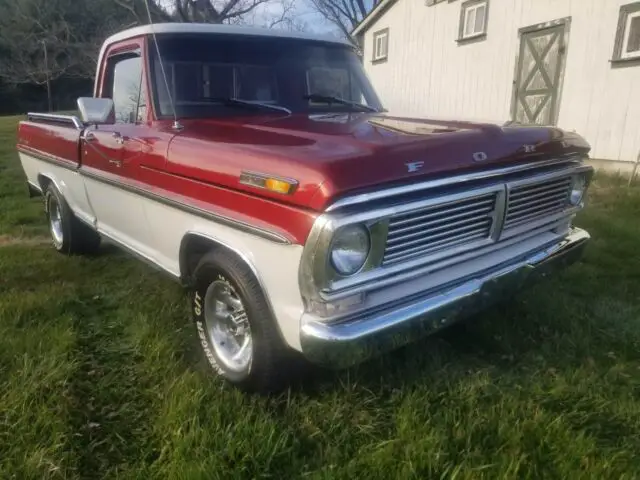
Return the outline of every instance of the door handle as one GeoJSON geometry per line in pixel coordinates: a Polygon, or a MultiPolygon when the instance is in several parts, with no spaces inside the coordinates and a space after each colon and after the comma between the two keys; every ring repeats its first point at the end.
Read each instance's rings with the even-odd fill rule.
{"type": "Polygon", "coordinates": [[[116,167],[121,167],[122,165],[122,161],[111,159],[109,159],[109,164],[114,165],[116,167]]]}
{"type": "Polygon", "coordinates": [[[126,137],[122,135],[118,132],[113,132],[112,134],[112,138],[114,138],[118,144],[123,145],[127,137],[126,137]]]}

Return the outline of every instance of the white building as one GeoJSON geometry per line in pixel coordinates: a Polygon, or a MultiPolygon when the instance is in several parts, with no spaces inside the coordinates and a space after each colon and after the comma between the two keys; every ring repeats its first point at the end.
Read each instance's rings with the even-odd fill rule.
{"type": "Polygon", "coordinates": [[[529,123],[553,124],[582,134],[592,145],[592,158],[634,162],[640,152],[640,1],[622,0],[382,0],[354,31],[364,44],[364,65],[386,108],[417,115],[457,118],[476,118],[502,122],[513,119],[529,123]]]}

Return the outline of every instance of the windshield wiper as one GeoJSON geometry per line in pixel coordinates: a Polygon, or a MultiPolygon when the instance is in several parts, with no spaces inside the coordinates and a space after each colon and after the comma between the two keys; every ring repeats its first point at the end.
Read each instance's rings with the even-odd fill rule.
{"type": "Polygon", "coordinates": [[[289,114],[293,113],[287,108],[282,106],[259,102],[254,101],[242,100],[237,98],[231,97],[210,97],[206,98],[206,102],[217,103],[222,104],[226,106],[234,106],[247,107],[257,109],[266,109],[283,112],[289,114]]]}
{"type": "Polygon", "coordinates": [[[361,104],[354,102],[335,96],[325,95],[312,93],[303,97],[304,99],[313,101],[326,103],[330,105],[333,103],[349,106],[363,110],[363,111],[374,112],[378,113],[377,109],[367,105],[361,104]]]}

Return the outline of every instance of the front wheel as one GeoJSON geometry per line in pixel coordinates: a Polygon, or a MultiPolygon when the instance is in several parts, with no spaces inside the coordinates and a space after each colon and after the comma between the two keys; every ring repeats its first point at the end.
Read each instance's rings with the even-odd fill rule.
{"type": "Polygon", "coordinates": [[[251,391],[271,391],[279,389],[283,384],[286,377],[283,373],[286,360],[292,354],[281,338],[260,286],[252,273],[244,263],[226,251],[218,250],[203,256],[194,271],[195,285],[191,293],[191,310],[201,348],[207,364],[218,375],[240,388],[251,391]]]}

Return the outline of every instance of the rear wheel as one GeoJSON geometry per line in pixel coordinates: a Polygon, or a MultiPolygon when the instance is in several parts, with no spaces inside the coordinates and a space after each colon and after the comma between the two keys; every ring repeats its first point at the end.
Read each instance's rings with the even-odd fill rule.
{"type": "Polygon", "coordinates": [[[195,285],[191,295],[192,313],[202,351],[208,365],[214,372],[239,388],[251,391],[273,391],[283,386],[286,377],[283,373],[286,361],[292,353],[281,339],[259,284],[251,272],[243,262],[225,251],[219,250],[206,255],[200,261],[194,272],[195,285]]]}
{"type": "Polygon", "coordinates": [[[52,182],[45,188],[44,202],[45,200],[45,211],[54,248],[59,252],[64,254],[89,253],[98,249],[100,242],[100,237],[96,232],[76,218],[62,195],[52,182]]]}

